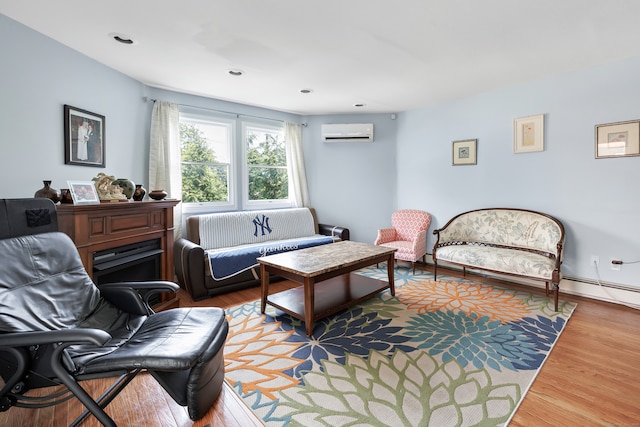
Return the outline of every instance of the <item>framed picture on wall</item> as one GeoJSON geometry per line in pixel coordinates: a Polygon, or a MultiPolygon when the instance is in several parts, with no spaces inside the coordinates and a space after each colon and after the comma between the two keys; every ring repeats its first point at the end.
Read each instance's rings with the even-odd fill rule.
{"type": "Polygon", "coordinates": [[[640,155],[640,121],[629,121],[615,123],[596,125],[595,130],[595,135],[596,143],[595,150],[596,158],[606,158],[632,156],[636,156],[640,155]]]}
{"type": "Polygon", "coordinates": [[[514,119],[514,152],[516,153],[539,152],[544,150],[544,115],[542,114],[514,119]]]}
{"type": "Polygon", "coordinates": [[[64,105],[64,133],[65,155],[65,164],[98,167],[105,167],[105,152],[106,147],[105,126],[105,117],[101,115],[67,105],[64,105]]]}
{"type": "Polygon", "coordinates": [[[83,204],[99,204],[100,200],[93,181],[67,181],[68,187],[73,199],[73,203],[78,205],[83,204]]]}
{"type": "Polygon", "coordinates": [[[464,140],[453,141],[453,159],[452,163],[454,166],[459,165],[473,165],[477,164],[477,139],[470,139],[464,140]]]}

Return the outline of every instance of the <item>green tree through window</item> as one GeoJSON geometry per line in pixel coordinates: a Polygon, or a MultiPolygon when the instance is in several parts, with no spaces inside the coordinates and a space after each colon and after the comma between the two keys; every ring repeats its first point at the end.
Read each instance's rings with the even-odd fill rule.
{"type": "Polygon", "coordinates": [[[186,203],[221,201],[227,201],[229,197],[229,176],[228,165],[218,163],[215,153],[209,144],[203,132],[197,125],[180,122],[180,128],[182,175],[182,201],[186,203]]]}
{"type": "Polygon", "coordinates": [[[286,151],[284,138],[282,133],[267,129],[247,127],[247,159],[249,190],[248,198],[252,201],[265,200],[279,200],[288,199],[288,177],[286,161],[286,151]]]}

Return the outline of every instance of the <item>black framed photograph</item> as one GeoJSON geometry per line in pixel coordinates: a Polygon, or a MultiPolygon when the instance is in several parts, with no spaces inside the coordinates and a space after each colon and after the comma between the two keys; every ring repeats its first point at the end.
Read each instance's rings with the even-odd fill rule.
{"type": "Polygon", "coordinates": [[[477,165],[477,139],[469,139],[467,140],[463,140],[453,141],[453,159],[452,163],[454,166],[459,165],[477,165]]]}
{"type": "Polygon", "coordinates": [[[65,164],[98,167],[105,168],[105,152],[106,146],[105,123],[105,116],[67,105],[64,105],[64,126],[65,160],[65,164]]]}
{"type": "Polygon", "coordinates": [[[93,181],[72,181],[67,181],[68,187],[73,199],[73,203],[77,205],[88,204],[97,204],[101,203],[93,181]]]}

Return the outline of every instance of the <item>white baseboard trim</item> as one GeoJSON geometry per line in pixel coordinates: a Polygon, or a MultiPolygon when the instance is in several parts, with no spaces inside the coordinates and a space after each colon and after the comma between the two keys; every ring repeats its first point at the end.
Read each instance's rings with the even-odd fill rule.
{"type": "MultiPolygon", "coordinates": [[[[640,286],[636,291],[633,287],[611,283],[602,283],[602,286],[593,280],[573,277],[562,278],[560,285],[560,299],[563,293],[614,303],[629,306],[633,308],[640,309],[640,286]]],[[[545,285],[543,282],[514,277],[514,276],[495,274],[480,270],[468,269],[467,271],[476,275],[493,278],[544,289],[545,285]]],[[[445,268],[456,270],[461,272],[463,268],[447,264],[445,268]]],[[[433,265],[431,262],[426,265],[433,265]]]]}

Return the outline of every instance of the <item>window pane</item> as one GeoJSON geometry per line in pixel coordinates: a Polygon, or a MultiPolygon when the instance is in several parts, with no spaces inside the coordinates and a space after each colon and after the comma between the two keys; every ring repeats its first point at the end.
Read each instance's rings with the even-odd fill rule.
{"type": "Polygon", "coordinates": [[[183,187],[182,202],[187,203],[222,201],[229,201],[229,191],[228,182],[229,170],[228,166],[215,166],[193,163],[187,164],[183,163],[182,170],[183,187]]]}
{"type": "Polygon", "coordinates": [[[249,167],[249,200],[271,200],[288,199],[288,178],[286,168],[253,167],[249,167]]]}
{"type": "Polygon", "coordinates": [[[247,130],[247,164],[252,165],[286,166],[286,153],[283,133],[277,131],[248,127],[247,130]]]}
{"type": "Polygon", "coordinates": [[[182,185],[182,201],[186,203],[221,202],[226,202],[230,200],[230,191],[229,184],[231,169],[231,147],[232,125],[228,123],[221,123],[199,119],[181,117],[180,129],[181,145],[182,185]]]}
{"type": "Polygon", "coordinates": [[[246,156],[248,187],[247,201],[271,201],[275,200],[288,201],[288,179],[286,165],[286,151],[283,130],[278,128],[256,125],[246,125],[245,132],[246,156]]]}

